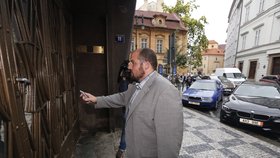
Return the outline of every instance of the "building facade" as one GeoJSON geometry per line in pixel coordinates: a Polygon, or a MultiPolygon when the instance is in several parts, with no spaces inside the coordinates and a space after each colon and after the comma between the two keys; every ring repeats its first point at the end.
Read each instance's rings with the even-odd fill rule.
{"type": "Polygon", "coordinates": [[[235,57],[237,50],[240,24],[241,15],[242,7],[241,8],[243,0],[234,0],[231,6],[230,11],[228,17],[228,22],[227,35],[225,52],[224,61],[224,67],[235,67],[235,57]]]}
{"type": "Polygon", "coordinates": [[[208,44],[208,48],[204,51],[202,53],[202,67],[199,69],[201,70],[203,75],[210,75],[215,72],[216,68],[220,68],[224,67],[224,50],[225,45],[220,45],[214,40],[209,40],[208,44]]]}
{"type": "MultiPolygon", "coordinates": [[[[235,58],[235,64],[249,80],[254,80],[256,81],[260,79],[262,75],[276,74],[280,74],[280,30],[279,32],[280,24],[280,0],[246,0],[239,2],[241,10],[240,19],[239,30],[237,41],[237,48],[235,58]]],[[[226,53],[231,52],[228,45],[226,48],[226,53]]],[[[230,25],[235,23],[229,23],[230,25]]],[[[233,42],[233,39],[229,40],[233,42]]]]}
{"type": "MultiPolygon", "coordinates": [[[[164,73],[170,73],[171,63],[173,63],[169,61],[170,55],[170,51],[171,35],[175,33],[175,42],[176,48],[175,46],[176,51],[181,51],[179,52],[187,53],[187,30],[181,21],[179,17],[175,14],[151,11],[136,10],[134,17],[133,30],[131,40],[131,46],[130,50],[132,51],[139,48],[149,48],[153,49],[156,53],[158,61],[158,64],[163,66],[164,73]]],[[[177,73],[184,73],[185,70],[177,69],[177,73]]]]}
{"type": "Polygon", "coordinates": [[[163,0],[157,0],[155,3],[154,1],[148,2],[148,0],[144,0],[144,4],[137,10],[150,11],[163,12],[162,3],[163,5],[163,0]]]}

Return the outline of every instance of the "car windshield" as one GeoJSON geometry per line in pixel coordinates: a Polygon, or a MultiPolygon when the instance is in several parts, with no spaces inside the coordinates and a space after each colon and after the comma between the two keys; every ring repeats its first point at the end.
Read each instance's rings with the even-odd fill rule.
{"type": "Polygon", "coordinates": [[[191,89],[195,89],[208,90],[216,90],[216,84],[213,82],[194,82],[190,87],[191,89]]]}
{"type": "Polygon", "coordinates": [[[230,83],[232,81],[230,81],[226,78],[223,76],[218,76],[218,78],[222,81],[220,82],[226,83],[230,83]]]}
{"type": "Polygon", "coordinates": [[[238,87],[234,93],[234,94],[238,95],[254,97],[261,97],[276,98],[280,98],[280,93],[278,89],[276,87],[272,86],[259,85],[243,84],[238,87]]]}
{"type": "Polygon", "coordinates": [[[224,73],[224,77],[229,78],[242,78],[242,74],[240,73],[224,73]]]}

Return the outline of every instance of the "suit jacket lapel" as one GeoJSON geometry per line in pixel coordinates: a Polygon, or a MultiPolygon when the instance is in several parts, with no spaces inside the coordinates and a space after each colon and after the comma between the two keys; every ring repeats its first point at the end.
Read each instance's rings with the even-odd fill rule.
{"type": "Polygon", "coordinates": [[[150,89],[150,87],[158,74],[157,73],[156,71],[145,84],[144,86],[138,94],[131,105],[129,105],[129,109],[128,114],[126,120],[127,120],[127,122],[130,117],[132,113],[133,113],[137,106],[139,106],[140,103],[142,99],[150,89]]]}

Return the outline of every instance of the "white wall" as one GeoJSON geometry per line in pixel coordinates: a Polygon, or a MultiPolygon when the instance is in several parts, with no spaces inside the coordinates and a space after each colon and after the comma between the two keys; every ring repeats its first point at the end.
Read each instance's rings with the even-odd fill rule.
{"type": "Polygon", "coordinates": [[[229,22],[227,30],[227,36],[225,52],[224,63],[224,67],[234,67],[235,65],[235,55],[237,51],[237,45],[239,30],[239,25],[242,6],[242,1],[238,0],[233,0],[230,12],[229,13],[229,18],[228,22],[229,22]]]}
{"type": "Polygon", "coordinates": [[[248,77],[249,71],[250,61],[254,60],[258,61],[256,73],[255,78],[256,81],[260,79],[262,74],[267,76],[268,71],[269,55],[274,54],[280,54],[280,3],[276,3],[276,0],[264,0],[264,8],[262,12],[259,12],[259,8],[260,0],[244,0],[242,8],[243,8],[241,20],[241,24],[240,28],[237,52],[236,57],[236,67],[239,61],[244,61],[243,66],[243,73],[248,77]],[[255,45],[255,37],[257,29],[260,29],[260,36],[258,45],[255,45]],[[249,4],[250,6],[249,18],[247,22],[245,20],[246,8],[249,4]],[[245,48],[242,48],[242,41],[243,43],[242,36],[242,35],[246,34],[246,43],[245,48]]]}
{"type": "Polygon", "coordinates": [[[266,73],[268,65],[268,59],[266,54],[264,53],[260,54],[258,54],[249,56],[245,56],[241,58],[239,58],[237,59],[237,63],[241,61],[243,61],[243,68],[242,72],[247,78],[249,75],[250,61],[258,61],[257,64],[256,70],[255,81],[258,81],[260,79],[262,75],[266,75],[266,73]],[[265,65],[265,68],[262,67],[265,65]]]}

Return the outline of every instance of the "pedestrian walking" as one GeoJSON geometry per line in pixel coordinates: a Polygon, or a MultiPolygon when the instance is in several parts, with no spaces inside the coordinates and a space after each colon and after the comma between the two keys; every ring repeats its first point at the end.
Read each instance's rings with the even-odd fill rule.
{"type": "Polygon", "coordinates": [[[193,80],[192,76],[189,74],[187,77],[186,82],[186,86],[187,88],[190,87],[191,83],[192,85],[193,80]]]}
{"type": "Polygon", "coordinates": [[[186,84],[186,78],[187,78],[185,74],[184,74],[180,77],[182,77],[182,90],[183,92],[186,84]]]}

